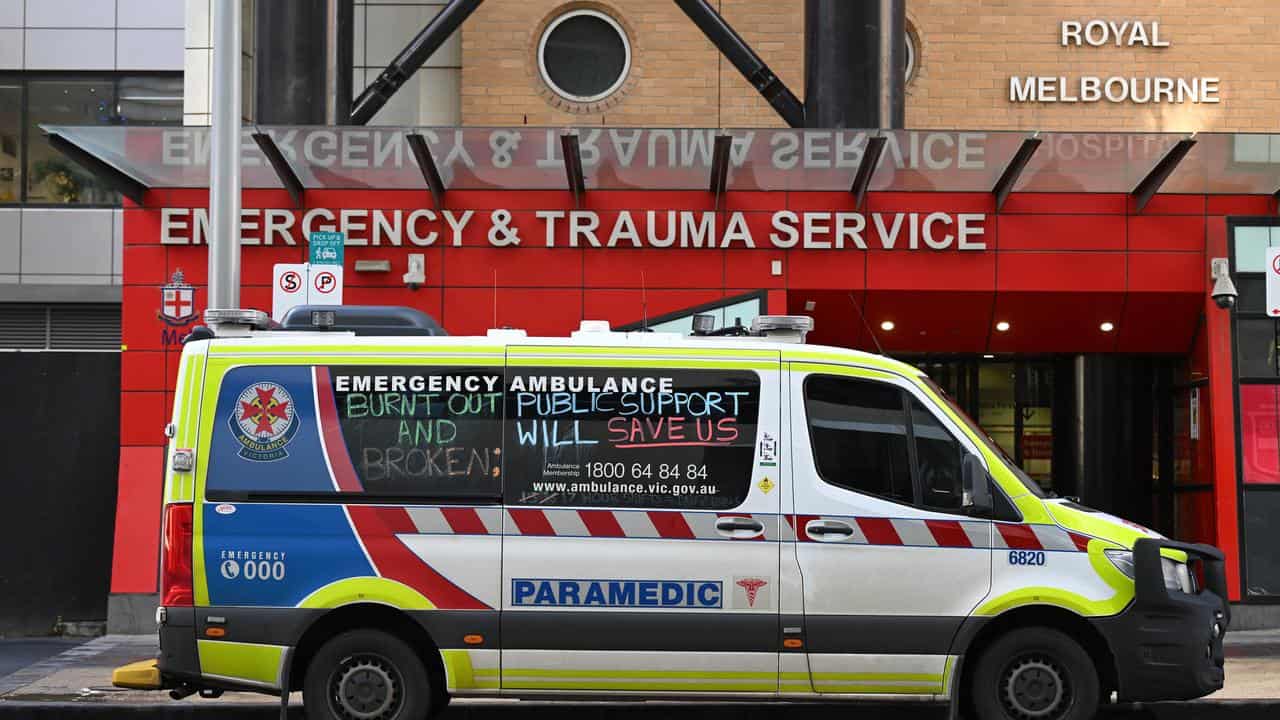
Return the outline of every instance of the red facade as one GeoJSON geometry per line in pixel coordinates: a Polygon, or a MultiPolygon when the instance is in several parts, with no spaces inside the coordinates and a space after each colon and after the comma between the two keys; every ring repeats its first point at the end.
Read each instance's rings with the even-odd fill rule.
{"type": "MultiPolygon", "coordinates": [[[[345,303],[410,305],[433,315],[453,335],[483,334],[490,327],[513,326],[535,334],[565,335],[586,318],[623,324],[754,291],[767,290],[769,312],[813,315],[812,342],[875,350],[868,328],[892,320],[894,330],[876,333],[885,353],[1157,353],[1187,356],[1192,377],[1203,377],[1201,440],[1187,442],[1185,456],[1214,490],[1181,496],[1179,511],[1200,540],[1220,545],[1228,554],[1233,593],[1238,592],[1238,547],[1229,318],[1207,296],[1209,257],[1226,257],[1226,216],[1275,214],[1275,201],[1267,196],[1158,195],[1139,214],[1128,194],[1013,194],[998,214],[990,193],[872,192],[862,210],[866,249],[820,247],[832,237],[815,230],[815,247],[780,247],[769,239],[778,213],[855,213],[854,197],[840,192],[728,192],[719,202],[707,191],[590,191],[579,209],[595,212],[602,244],[623,211],[632,214],[643,237],[649,210],[661,221],[667,211],[714,212],[714,237],[724,240],[738,212],[755,242],[715,242],[713,247],[570,246],[569,221],[558,219],[551,248],[537,211],[573,211],[575,198],[567,192],[454,190],[446,196],[449,211],[476,213],[455,241],[449,224],[439,217],[417,229],[440,232],[433,244],[369,245],[368,213],[348,219],[345,303]],[[961,214],[981,228],[982,249],[910,247],[910,230],[938,212],[934,230],[955,233],[961,214]],[[410,291],[401,280],[408,252],[426,256],[426,284],[410,291]],[[508,211],[521,243],[497,247],[489,235],[499,211],[508,211]],[[391,260],[392,272],[367,274],[352,271],[361,259],[391,260]],[[878,223],[903,223],[891,250],[878,223]]],[[[195,290],[195,309],[204,310],[207,255],[204,245],[161,244],[161,238],[190,238],[190,229],[161,229],[165,221],[191,224],[188,214],[164,215],[162,208],[207,208],[207,190],[152,190],[144,207],[126,206],[124,224],[123,357],[120,480],[112,593],[148,593],[156,590],[164,425],[170,413],[180,345],[176,341],[192,323],[162,312],[162,289],[179,269],[195,290]]],[[[244,193],[244,208],[289,209],[294,243],[243,247],[241,305],[270,310],[272,265],[307,260],[301,217],[312,208],[330,209],[338,226],[342,209],[415,211],[433,206],[424,191],[307,190],[300,210],[284,191],[252,190],[244,193]]],[[[250,239],[263,237],[260,219],[243,233],[250,239]]],[[[1248,407],[1241,410],[1247,436],[1248,407]]]]}

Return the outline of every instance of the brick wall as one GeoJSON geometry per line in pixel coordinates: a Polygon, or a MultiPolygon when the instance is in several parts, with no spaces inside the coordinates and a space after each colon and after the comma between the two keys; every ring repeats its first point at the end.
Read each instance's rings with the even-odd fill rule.
{"type": "MultiPolygon", "coordinates": [[[[671,0],[618,0],[564,3],[559,0],[491,0],[481,6],[463,28],[462,118],[466,125],[575,125],[729,127],[777,127],[784,123],[671,0]],[[587,107],[575,107],[547,89],[538,76],[535,49],[543,28],[565,5],[600,9],[620,21],[628,32],[633,52],[632,70],[626,85],[613,97],[587,107]]],[[[716,6],[795,92],[803,92],[803,0],[717,0],[716,6]]]]}
{"type": "MultiPolygon", "coordinates": [[[[907,89],[907,127],[923,128],[1168,131],[1275,130],[1280,109],[1280,70],[1271,60],[1280,44],[1280,3],[1273,0],[1237,0],[1199,4],[1186,0],[1133,0],[1066,4],[1007,0],[908,0],[908,18],[918,40],[917,72],[907,89]],[[1216,76],[1221,78],[1218,104],[1010,103],[1008,78],[1013,74],[1059,76],[1216,76]],[[1061,47],[1058,24],[1065,19],[1156,20],[1169,47],[1061,47]]],[[[567,4],[560,0],[489,0],[463,28],[462,122],[472,125],[626,125],[724,127],[780,127],[781,120],[670,0],[615,0],[569,3],[606,10],[626,27],[633,43],[634,69],[624,90],[594,107],[566,110],[567,104],[544,87],[538,77],[533,51],[543,26],[567,4]]],[[[718,9],[795,92],[803,97],[803,0],[717,0],[718,9]]]]}

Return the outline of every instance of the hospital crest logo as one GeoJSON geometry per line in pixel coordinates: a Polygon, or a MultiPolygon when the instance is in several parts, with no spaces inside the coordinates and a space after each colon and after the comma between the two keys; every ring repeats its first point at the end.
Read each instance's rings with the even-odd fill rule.
{"type": "Polygon", "coordinates": [[[182,270],[178,269],[171,277],[171,282],[161,287],[161,306],[157,316],[167,324],[173,326],[185,326],[197,318],[197,312],[195,306],[195,288],[186,282],[182,270]]]}
{"type": "Polygon", "coordinates": [[[254,461],[275,461],[289,456],[285,448],[296,433],[299,424],[294,403],[290,395],[281,385],[269,382],[251,384],[240,393],[229,419],[229,425],[236,439],[242,446],[238,454],[243,458],[254,461]]]}

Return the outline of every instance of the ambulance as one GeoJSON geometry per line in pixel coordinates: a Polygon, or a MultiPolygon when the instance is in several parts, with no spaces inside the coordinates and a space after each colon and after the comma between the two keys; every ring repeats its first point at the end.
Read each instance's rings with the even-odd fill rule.
{"type": "MultiPolygon", "coordinates": [[[[953,717],[1059,720],[1090,718],[1104,702],[1197,699],[1223,686],[1223,636],[1229,621],[1223,555],[1213,547],[1181,543],[1041,489],[919,369],[882,356],[804,343],[811,318],[773,315],[717,331],[713,318],[696,317],[693,334],[610,331],[606,323],[586,322],[568,338],[531,337],[521,330],[497,329],[482,337],[450,337],[422,313],[404,308],[300,307],[277,326],[255,311],[214,311],[183,348],[167,451],[159,621],[160,654],[143,686],[168,688],[175,698],[244,689],[282,696],[301,690],[308,718],[373,719],[427,718],[455,698],[551,698],[799,701],[908,700],[949,703],[953,717]]],[[[118,671],[121,685],[138,684],[136,669],[118,671]]]]}

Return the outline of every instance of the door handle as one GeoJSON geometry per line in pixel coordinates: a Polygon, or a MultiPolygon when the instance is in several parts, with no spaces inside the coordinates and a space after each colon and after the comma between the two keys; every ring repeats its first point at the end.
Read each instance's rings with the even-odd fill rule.
{"type": "Polygon", "coordinates": [[[834,542],[843,540],[852,536],[854,531],[851,525],[842,521],[832,520],[810,520],[805,527],[805,531],[811,539],[822,542],[834,542]]]}
{"type": "Polygon", "coordinates": [[[764,524],[756,519],[745,517],[721,517],[716,520],[716,529],[722,535],[735,538],[752,538],[761,536],[764,531],[764,524]]]}

